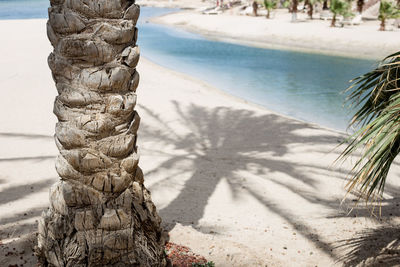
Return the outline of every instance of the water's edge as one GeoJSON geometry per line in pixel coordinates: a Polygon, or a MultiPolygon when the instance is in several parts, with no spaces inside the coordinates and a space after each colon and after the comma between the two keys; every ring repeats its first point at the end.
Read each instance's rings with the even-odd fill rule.
{"type": "MultiPolygon", "coordinates": [[[[155,16],[144,16],[145,23],[140,25],[141,35],[141,46],[145,57],[162,66],[197,78],[232,95],[293,118],[341,131],[345,131],[351,117],[348,110],[343,108],[345,96],[339,93],[349,86],[348,81],[361,74],[371,69],[375,62],[370,60],[330,56],[313,53],[304,53],[291,51],[266,49],[223,42],[211,41],[201,35],[183,30],[174,26],[151,23],[155,16]],[[163,43],[162,47],[156,47],[159,43],[163,43]],[[159,34],[147,34],[151,31],[159,34]],[[190,46],[189,50],[186,46],[190,46]]],[[[143,10],[150,10],[154,8],[143,8],[143,10]]],[[[158,15],[163,15],[161,11],[158,15]]]]}
{"type": "MultiPolygon", "coordinates": [[[[232,96],[265,108],[272,111],[297,120],[321,126],[325,128],[341,132],[345,131],[350,117],[349,112],[342,107],[345,96],[338,93],[347,87],[349,80],[370,70],[375,61],[292,51],[260,48],[228,42],[211,40],[201,34],[195,33],[172,26],[161,25],[151,22],[157,17],[180,10],[177,9],[142,7],[140,19],[138,25],[140,37],[137,44],[141,47],[141,55],[156,64],[202,81],[212,87],[232,96]]],[[[46,4],[46,19],[47,13],[48,0],[36,0],[42,7],[46,4]]],[[[9,2],[13,1],[2,1],[0,5],[0,20],[2,12],[1,8],[5,2],[14,8],[9,2]]],[[[23,2],[33,2],[28,0],[17,0],[23,2]]]]}
{"type": "Polygon", "coordinates": [[[266,49],[271,50],[282,50],[292,52],[297,52],[309,54],[324,55],[329,56],[363,60],[368,60],[379,61],[383,59],[375,55],[361,54],[355,54],[354,52],[350,52],[334,50],[319,49],[315,47],[311,48],[301,46],[297,43],[293,44],[274,43],[265,41],[266,40],[261,41],[256,39],[241,39],[233,37],[228,34],[213,32],[204,30],[184,24],[171,24],[165,23],[162,19],[162,17],[167,16],[173,13],[185,12],[185,10],[178,10],[173,12],[150,18],[149,22],[161,25],[170,26],[177,28],[196,34],[200,35],[207,39],[211,41],[223,42],[235,44],[245,46],[266,49]]]}

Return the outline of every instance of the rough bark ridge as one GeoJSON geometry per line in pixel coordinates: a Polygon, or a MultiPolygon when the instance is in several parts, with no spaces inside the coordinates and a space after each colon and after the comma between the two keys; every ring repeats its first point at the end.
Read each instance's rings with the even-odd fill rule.
{"type": "Polygon", "coordinates": [[[159,218],[149,193],[143,185],[143,175],[138,163],[136,136],[140,118],[134,109],[136,102],[136,89],[138,85],[139,77],[135,69],[139,58],[139,50],[136,45],[137,35],[136,23],[139,15],[139,7],[129,0],[50,0],[49,17],[47,25],[48,36],[54,49],[47,59],[59,94],[56,98],[53,110],[59,121],[56,125],[55,140],[60,153],[56,161],[56,170],[62,179],[50,189],[50,208],[43,213],[39,226],[39,232],[37,252],[42,265],[48,266],[165,266],[165,259],[159,218]]]}

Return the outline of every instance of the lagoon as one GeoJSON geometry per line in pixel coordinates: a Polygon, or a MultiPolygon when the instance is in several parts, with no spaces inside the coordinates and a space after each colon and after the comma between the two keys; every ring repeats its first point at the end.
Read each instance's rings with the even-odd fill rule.
{"type": "MultiPolygon", "coordinates": [[[[150,17],[177,11],[172,9],[166,9],[142,7],[139,25],[139,38],[138,42],[143,56],[160,65],[189,75],[202,80],[230,94],[260,105],[277,112],[299,119],[319,124],[323,126],[339,130],[345,130],[347,123],[351,116],[350,111],[343,107],[345,95],[340,93],[349,85],[348,81],[372,68],[376,62],[368,60],[323,55],[280,50],[264,49],[208,40],[204,37],[171,27],[147,22],[150,17]]],[[[48,0],[0,0],[0,19],[47,18],[48,0]]]]}
{"type": "Polygon", "coordinates": [[[344,131],[351,116],[351,111],[343,106],[346,95],[341,93],[349,86],[349,80],[368,71],[374,66],[375,61],[280,50],[265,49],[208,40],[202,36],[166,26],[146,22],[150,16],[156,12],[158,16],[162,10],[153,8],[142,8],[141,23],[139,29],[139,43],[142,55],[156,63],[200,79],[226,92],[280,113],[305,121],[317,123],[323,126],[344,131]]]}

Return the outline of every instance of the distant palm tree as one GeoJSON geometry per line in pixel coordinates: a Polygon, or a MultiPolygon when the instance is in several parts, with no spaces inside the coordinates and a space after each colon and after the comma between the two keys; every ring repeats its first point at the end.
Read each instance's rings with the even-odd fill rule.
{"type": "Polygon", "coordinates": [[[264,0],[264,3],[263,1],[264,6],[267,11],[266,18],[269,19],[270,17],[271,10],[275,9],[277,6],[277,1],[275,0],[264,0]]]}
{"type": "Polygon", "coordinates": [[[379,15],[378,17],[381,22],[379,30],[381,31],[385,31],[386,27],[386,20],[392,18],[396,18],[400,17],[400,11],[399,9],[394,2],[386,0],[381,0],[380,5],[379,11],[379,15]]]}
{"type": "Polygon", "coordinates": [[[359,188],[367,200],[372,196],[377,196],[382,195],[389,170],[392,163],[400,151],[400,51],[384,59],[380,65],[374,70],[355,79],[347,91],[350,92],[348,100],[357,110],[349,126],[362,127],[349,138],[350,143],[340,156],[343,159],[362,150],[362,156],[355,164],[353,170],[355,173],[351,178],[348,184],[349,191],[359,188]]]}
{"type": "Polygon", "coordinates": [[[331,27],[335,27],[336,25],[337,15],[342,15],[343,17],[347,17],[351,15],[351,3],[346,0],[331,0],[330,8],[333,14],[332,22],[331,23],[331,27]]]}
{"type": "Polygon", "coordinates": [[[161,220],[151,199],[150,194],[143,184],[143,174],[138,165],[139,158],[136,145],[140,118],[135,110],[136,94],[139,78],[136,68],[139,58],[139,50],[136,45],[137,35],[136,23],[141,9],[130,0],[107,0],[75,1],[51,0],[47,30],[50,41],[54,48],[48,59],[49,64],[58,93],[54,105],[54,112],[58,119],[55,138],[60,153],[56,161],[56,169],[61,179],[50,189],[50,208],[44,212],[39,223],[39,229],[37,253],[42,266],[166,266],[164,244],[160,226],[161,220]]]}
{"type": "Polygon", "coordinates": [[[319,2],[321,1],[319,0],[306,0],[306,5],[308,8],[308,9],[307,13],[310,19],[314,19],[313,18],[314,5],[319,2]]]}

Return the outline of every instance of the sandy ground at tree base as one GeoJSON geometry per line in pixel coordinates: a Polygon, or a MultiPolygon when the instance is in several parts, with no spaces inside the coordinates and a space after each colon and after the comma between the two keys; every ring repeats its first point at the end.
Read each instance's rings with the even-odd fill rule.
{"type": "MultiPolygon", "coordinates": [[[[196,79],[168,70],[142,58],[138,67],[141,77],[138,93],[138,111],[142,118],[138,143],[141,153],[140,165],[144,171],[146,182],[172,242],[185,245],[220,266],[353,266],[365,263],[378,266],[392,265],[400,261],[399,234],[399,181],[400,169],[397,162],[390,174],[385,197],[382,203],[382,218],[371,216],[370,211],[361,204],[348,215],[356,197],[352,195],[341,205],[345,193],[346,175],[350,165],[331,166],[341,149],[334,150],[344,135],[318,126],[288,118],[228,95],[196,79]]],[[[57,151],[53,139],[55,120],[52,109],[56,92],[46,60],[51,50],[45,31],[45,20],[0,21],[1,42],[0,77],[0,265],[35,266],[36,260],[31,251],[36,239],[37,221],[42,211],[49,205],[48,192],[50,185],[59,179],[53,165],[57,151]]]]}
{"type": "Polygon", "coordinates": [[[173,1],[155,0],[139,0],[138,4],[160,7],[180,7],[186,9],[182,11],[152,19],[153,22],[175,26],[204,36],[210,39],[272,49],[280,49],[340,56],[373,59],[380,60],[392,53],[399,51],[400,37],[400,29],[392,26],[393,20],[387,20],[387,31],[378,31],[380,22],[376,20],[365,21],[360,25],[331,28],[329,20],[325,21],[319,19],[319,13],[315,14],[313,20],[308,19],[306,13],[298,12],[298,19],[296,23],[291,22],[291,14],[285,9],[279,9],[272,12],[272,19],[267,19],[263,16],[254,17],[252,16],[238,15],[239,11],[235,7],[218,15],[203,15],[199,10],[213,5],[213,3],[194,0],[177,0],[173,1]]]}

